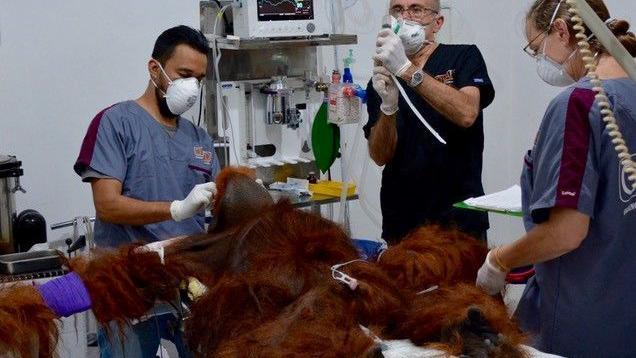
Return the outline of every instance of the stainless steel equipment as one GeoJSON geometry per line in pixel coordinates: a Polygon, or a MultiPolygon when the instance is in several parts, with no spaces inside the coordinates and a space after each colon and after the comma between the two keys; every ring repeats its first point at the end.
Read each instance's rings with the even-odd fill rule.
{"type": "MultiPolygon", "coordinates": [[[[353,45],[357,43],[357,36],[315,32],[313,37],[303,33],[263,32],[267,36],[256,37],[242,33],[238,14],[246,9],[233,6],[227,9],[226,17],[236,20],[231,24],[220,20],[212,2],[201,2],[201,28],[210,42],[208,75],[205,81],[205,121],[210,135],[214,138],[217,154],[224,165],[242,165],[254,168],[259,178],[268,184],[277,179],[283,181],[289,176],[305,177],[309,171],[317,172],[311,147],[311,122],[323,102],[324,93],[316,91],[317,79],[322,70],[319,46],[353,45]],[[233,27],[235,31],[231,34],[224,31],[233,27]]],[[[301,6],[312,6],[315,18],[325,18],[327,9],[321,7],[328,2],[316,1],[321,6],[314,9],[310,1],[301,6]]],[[[293,23],[288,21],[270,21],[271,26],[287,26],[293,23]]],[[[268,10],[271,14],[286,7],[281,4],[268,10]]],[[[252,11],[256,1],[247,5],[252,11]]]]}
{"type": "Polygon", "coordinates": [[[16,191],[26,192],[20,185],[19,179],[23,174],[22,163],[13,156],[0,155],[0,254],[11,253],[15,251],[14,224],[16,216],[15,195],[16,191]]]}
{"type": "Polygon", "coordinates": [[[37,251],[4,255],[0,255],[0,274],[12,275],[28,273],[33,273],[41,271],[56,270],[62,269],[62,253],[56,250],[46,250],[44,251],[37,251]]]}
{"type": "Polygon", "coordinates": [[[68,246],[67,253],[70,256],[80,254],[85,254],[90,257],[92,250],[96,248],[93,231],[93,224],[95,221],[95,217],[88,217],[76,217],[72,220],[53,224],[51,226],[51,230],[56,230],[69,227],[72,227],[72,236],[66,239],[65,241],[68,246]],[[83,235],[79,232],[83,230],[83,235]]]}
{"type": "Polygon", "coordinates": [[[26,190],[20,185],[20,178],[23,174],[22,163],[13,156],[0,155],[0,254],[5,254],[29,250],[34,244],[46,242],[46,224],[43,216],[35,210],[30,209],[23,211],[18,215],[16,214],[15,194],[19,191],[26,194],[26,190]]]}
{"type": "Polygon", "coordinates": [[[273,78],[271,83],[261,89],[261,93],[268,95],[267,102],[267,124],[283,124],[292,129],[298,129],[301,122],[300,112],[295,106],[293,95],[293,90],[288,86],[286,76],[278,76],[273,78]]]}

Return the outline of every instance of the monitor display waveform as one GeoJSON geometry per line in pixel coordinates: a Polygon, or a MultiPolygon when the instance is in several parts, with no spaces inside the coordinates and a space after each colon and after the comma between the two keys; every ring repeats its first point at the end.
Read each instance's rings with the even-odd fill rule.
{"type": "Polygon", "coordinates": [[[258,21],[276,21],[299,20],[314,20],[314,11],[313,0],[257,0],[258,12],[258,21]]]}

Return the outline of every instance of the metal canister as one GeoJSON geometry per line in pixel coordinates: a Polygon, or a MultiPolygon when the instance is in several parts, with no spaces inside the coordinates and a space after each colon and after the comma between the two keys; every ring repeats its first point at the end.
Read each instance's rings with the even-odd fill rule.
{"type": "Polygon", "coordinates": [[[24,192],[19,183],[19,177],[23,175],[22,163],[13,156],[0,155],[0,254],[13,253],[15,249],[14,231],[14,224],[16,216],[15,197],[15,193],[19,190],[24,192]]]}

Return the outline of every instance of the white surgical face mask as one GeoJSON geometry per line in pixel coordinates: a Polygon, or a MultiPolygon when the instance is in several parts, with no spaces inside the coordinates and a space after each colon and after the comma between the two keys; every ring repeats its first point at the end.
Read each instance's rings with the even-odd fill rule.
{"type": "MultiPolygon", "coordinates": [[[[169,86],[164,94],[167,106],[171,113],[178,116],[184,113],[193,106],[197,99],[200,91],[200,85],[198,80],[194,77],[184,78],[180,78],[172,81],[168,76],[159,62],[158,62],[160,69],[169,82],[169,86]]],[[[151,80],[158,89],[163,92],[157,85],[151,77],[151,80]]]]}
{"type": "MultiPolygon", "coordinates": [[[[546,36],[544,40],[543,48],[541,53],[537,55],[537,72],[540,78],[545,82],[550,85],[558,87],[565,87],[574,84],[576,81],[567,72],[564,65],[575,55],[576,51],[575,49],[566,59],[563,63],[558,63],[546,55],[547,40],[550,38],[546,36]]],[[[556,7],[553,14],[548,27],[550,29],[556,19],[559,10],[562,4],[563,0],[561,0],[556,7]]]]}
{"type": "Polygon", "coordinates": [[[564,62],[560,64],[549,57],[545,53],[546,49],[547,39],[544,44],[543,51],[537,57],[537,72],[540,78],[545,82],[550,85],[558,87],[564,87],[572,85],[576,82],[566,70],[564,65],[576,54],[576,50],[569,55],[564,62]]]}
{"type": "Polygon", "coordinates": [[[396,30],[399,25],[398,35],[402,41],[407,56],[412,56],[421,50],[428,42],[426,39],[426,27],[414,21],[402,19],[397,20],[393,19],[394,21],[392,28],[396,30]]]}

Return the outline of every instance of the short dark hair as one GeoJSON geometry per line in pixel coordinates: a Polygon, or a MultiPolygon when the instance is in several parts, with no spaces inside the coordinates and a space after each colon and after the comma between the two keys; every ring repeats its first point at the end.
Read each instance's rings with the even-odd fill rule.
{"type": "Polygon", "coordinates": [[[200,31],[184,25],[180,25],[166,30],[158,37],[153,48],[152,57],[163,65],[173,54],[175,49],[179,45],[184,44],[189,46],[203,54],[207,54],[208,48],[208,42],[202,32],[200,31]]]}

